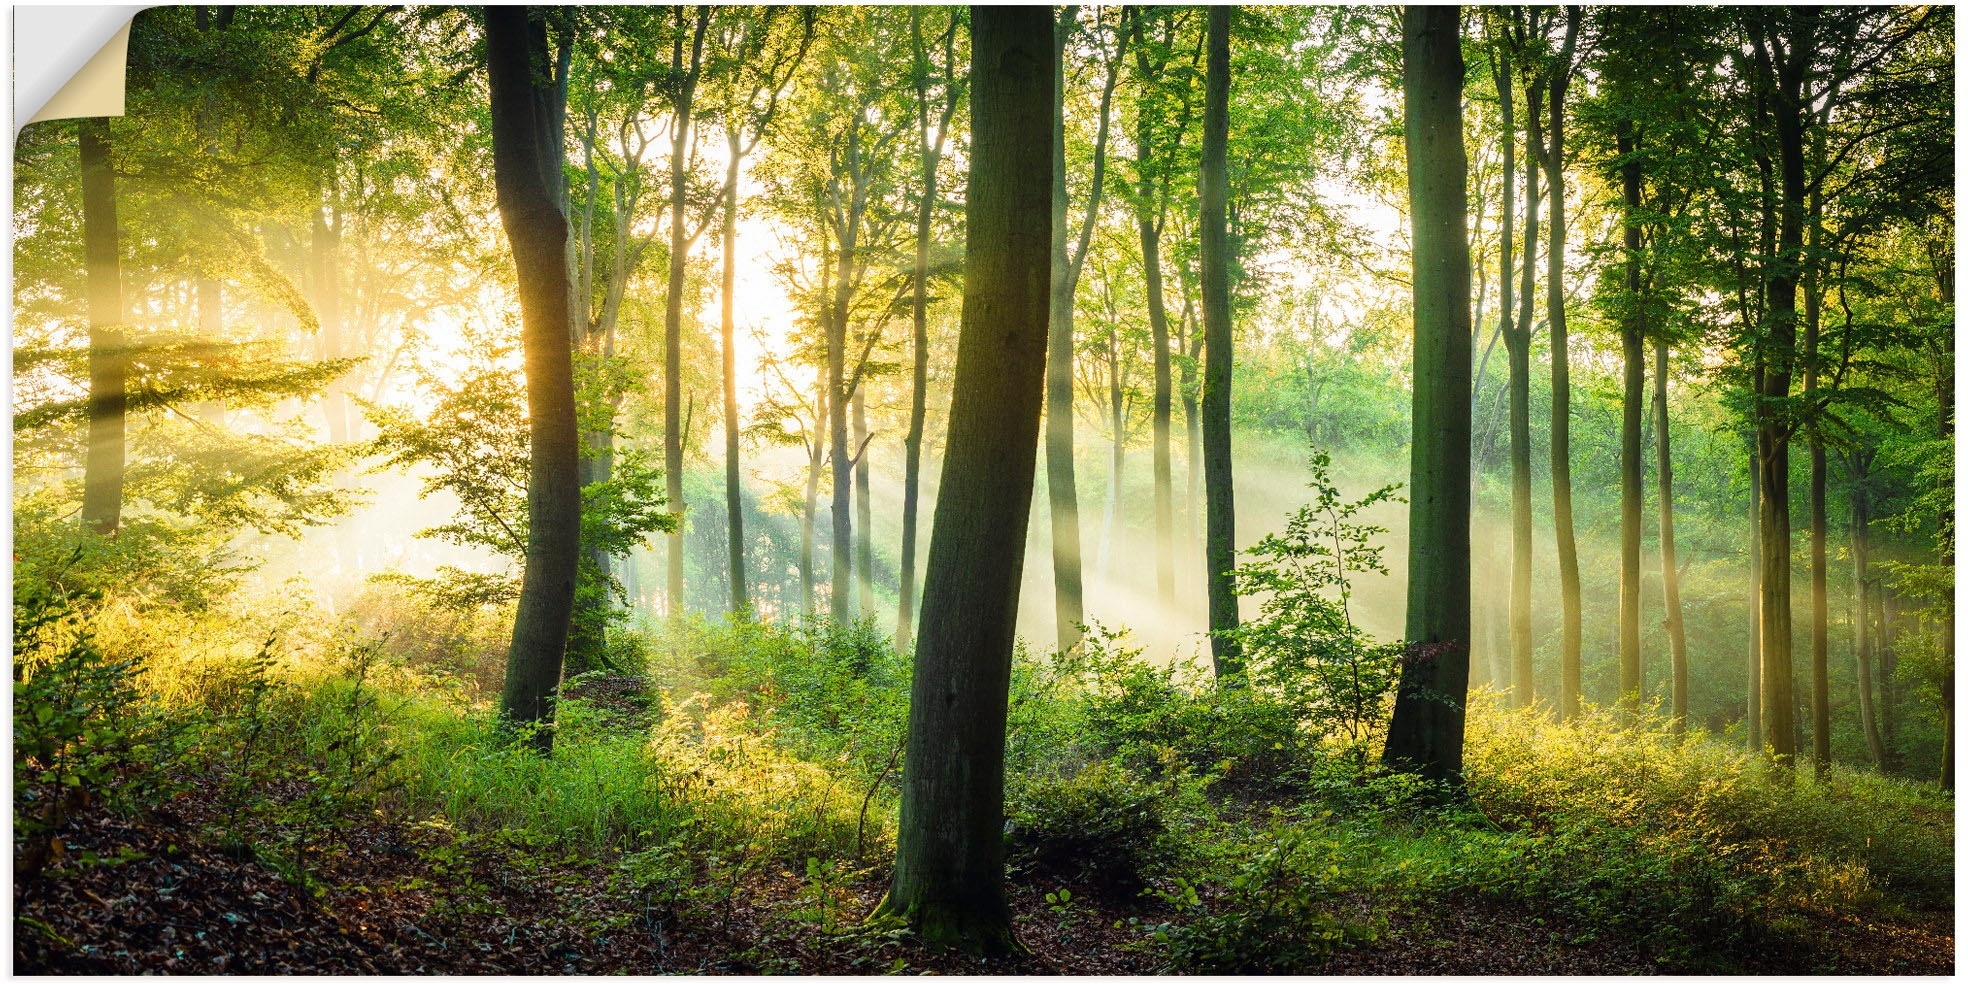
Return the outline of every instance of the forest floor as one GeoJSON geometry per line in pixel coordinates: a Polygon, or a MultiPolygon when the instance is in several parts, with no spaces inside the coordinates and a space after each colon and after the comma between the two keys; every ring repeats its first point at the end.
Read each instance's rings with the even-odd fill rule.
{"type": "MultiPolygon", "coordinates": [[[[1151,899],[1074,898],[1064,904],[1045,898],[1054,887],[1014,878],[1009,894],[1027,957],[994,961],[922,951],[899,933],[861,928],[885,884],[885,872],[869,868],[842,883],[819,887],[793,870],[752,872],[718,901],[679,918],[677,907],[619,882],[609,859],[575,854],[527,838],[464,835],[443,825],[376,816],[342,816],[301,874],[248,850],[227,850],[208,833],[226,821],[209,782],[138,818],[121,818],[92,807],[67,823],[61,852],[41,876],[16,881],[15,972],[29,974],[275,974],[938,973],[1141,974],[1156,970],[1145,927],[1170,916],[1167,905],[1151,899]]],[[[1333,974],[1632,974],[1688,969],[1658,964],[1633,942],[1528,910],[1472,897],[1423,911],[1372,912],[1363,899],[1355,916],[1378,927],[1372,939],[1341,947],[1317,970],[1333,974]]],[[[1736,953],[1728,970],[1750,973],[1953,974],[1953,913],[1942,909],[1901,909],[1888,921],[1822,913],[1807,930],[1736,953]]],[[[291,840],[293,831],[254,829],[247,842],[291,840]]]]}

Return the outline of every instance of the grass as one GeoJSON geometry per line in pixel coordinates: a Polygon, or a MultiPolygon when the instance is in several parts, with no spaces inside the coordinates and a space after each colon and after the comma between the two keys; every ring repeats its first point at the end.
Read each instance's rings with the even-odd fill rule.
{"type": "MultiPolygon", "coordinates": [[[[1677,738],[1659,718],[1594,715],[1564,725],[1477,694],[1468,715],[1465,798],[1442,802],[1403,777],[1364,773],[1330,734],[1272,694],[1218,692],[1200,676],[1150,668],[1125,651],[1072,662],[1021,654],[1015,675],[1007,792],[1013,877],[1054,891],[1052,909],[1076,914],[1080,896],[1129,915],[1123,929],[1166,970],[1262,972],[1311,969],[1345,949],[1385,946],[1400,933],[1441,932],[1441,914],[1503,906],[1539,913],[1573,942],[1616,941],[1665,969],[1732,970],[1760,946],[1808,944],[1820,915],[1892,920],[1952,908],[1954,800],[1936,787],[1835,766],[1823,776],[1776,766],[1698,734],[1677,738]]],[[[553,754],[543,757],[501,742],[472,660],[358,638],[301,605],[269,626],[236,611],[185,612],[109,604],[88,618],[102,658],[139,661],[143,699],[183,724],[182,761],[238,793],[242,811],[274,811],[313,845],[343,816],[381,815],[588,858],[607,867],[620,890],[672,898],[719,897],[727,915],[747,879],[763,872],[805,872],[793,918],[833,934],[852,922],[853,891],[877,891],[892,848],[909,669],[872,629],[814,621],[775,628],[686,619],[624,646],[646,658],[647,704],[575,697],[561,700],[553,754]],[[288,783],[317,792],[278,801],[258,791],[288,783]]],[[[17,652],[17,667],[38,659],[32,644],[17,652]]],[[[17,730],[35,710],[16,705],[17,730]]]]}

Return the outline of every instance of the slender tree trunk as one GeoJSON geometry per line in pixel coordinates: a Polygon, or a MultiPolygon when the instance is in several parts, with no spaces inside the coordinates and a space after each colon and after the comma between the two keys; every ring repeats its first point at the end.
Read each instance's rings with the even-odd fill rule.
{"type": "Polygon", "coordinates": [[[1099,554],[1099,566],[1103,577],[1111,576],[1112,548],[1118,533],[1125,450],[1125,425],[1124,406],[1120,375],[1120,359],[1117,331],[1109,331],[1109,405],[1110,427],[1113,437],[1110,448],[1110,469],[1099,554]]]}
{"type": "Polygon", "coordinates": [[[1644,684],[1641,650],[1641,529],[1643,504],[1642,405],[1645,400],[1645,314],[1641,294],[1641,164],[1632,156],[1638,148],[1629,123],[1622,121],[1615,143],[1622,158],[1624,276],[1627,308],[1621,328],[1623,367],[1623,387],[1621,441],[1621,550],[1619,622],[1620,701],[1632,708],[1642,700],[1644,684]]]}
{"type": "Polygon", "coordinates": [[[1403,71],[1409,195],[1413,229],[1414,382],[1410,501],[1409,574],[1406,635],[1407,650],[1384,754],[1387,764],[1441,783],[1460,784],[1469,652],[1471,360],[1469,247],[1466,230],[1467,188],[1461,105],[1464,70],[1459,33],[1460,7],[1406,7],[1403,16],[1403,71]]]}
{"type": "Polygon", "coordinates": [[[984,7],[972,9],[972,154],[967,200],[966,287],[941,491],[934,517],[912,691],[893,884],[877,913],[901,915],[925,944],[991,954],[1018,950],[1003,886],[1003,758],[1011,657],[1044,394],[1050,250],[1048,189],[1032,177],[1051,167],[1051,11],[1044,7],[984,7]]]}
{"type": "Polygon", "coordinates": [[[686,547],[683,528],[685,503],[683,487],[682,338],[683,295],[685,291],[689,240],[686,231],[687,182],[689,171],[689,142],[698,69],[701,62],[707,13],[700,7],[688,69],[684,69],[680,12],[672,64],[682,77],[673,98],[674,117],[671,124],[670,193],[670,251],[664,326],[664,467],[668,504],[676,526],[667,536],[666,588],[670,615],[684,612],[684,564],[686,547]]]}
{"type": "Polygon", "coordinates": [[[1565,196],[1564,107],[1570,71],[1570,62],[1580,14],[1577,7],[1565,9],[1565,38],[1549,83],[1548,148],[1544,164],[1551,197],[1547,279],[1547,307],[1552,340],[1551,451],[1555,537],[1559,566],[1562,612],[1560,720],[1572,720],[1581,714],[1582,604],[1574,523],[1570,457],[1570,402],[1569,349],[1564,296],[1564,261],[1566,234],[1565,196]]]}
{"type": "MultiPolygon", "coordinates": [[[[1227,225],[1227,153],[1229,78],[1229,38],[1232,7],[1218,6],[1208,9],[1206,91],[1200,164],[1198,175],[1205,358],[1203,377],[1202,416],[1206,510],[1206,551],[1209,624],[1213,665],[1219,680],[1242,673],[1241,647],[1235,636],[1240,621],[1235,583],[1234,489],[1231,453],[1231,393],[1233,350],[1230,269],[1232,260],[1227,225]]],[[[1173,564],[1168,524],[1168,416],[1166,331],[1157,346],[1157,417],[1159,424],[1157,471],[1158,534],[1166,563],[1173,564]]]]}
{"type": "Polygon", "coordinates": [[[1880,729],[1873,657],[1872,613],[1874,592],[1869,573],[1869,501],[1864,486],[1865,478],[1863,458],[1855,456],[1853,460],[1853,487],[1851,491],[1851,541],[1856,612],[1854,648],[1857,666],[1861,727],[1875,768],[1883,772],[1887,769],[1886,752],[1880,729]]]}
{"type": "Polygon", "coordinates": [[[723,262],[720,305],[722,388],[725,441],[725,493],[727,516],[727,539],[731,613],[738,617],[749,617],[751,606],[747,583],[742,487],[740,434],[736,390],[734,298],[736,273],[737,193],[741,159],[740,134],[734,128],[727,136],[729,158],[725,180],[722,225],[723,262]]]}
{"type": "Polygon", "coordinates": [[[1076,25],[1078,6],[1061,6],[1054,32],[1051,210],[1051,278],[1046,396],[1046,467],[1050,514],[1057,648],[1063,653],[1078,644],[1084,616],[1082,574],[1082,541],[1074,463],[1073,364],[1074,348],[1073,327],[1075,279],[1068,252],[1069,201],[1066,179],[1064,101],[1065,92],[1064,49],[1076,25]]]}
{"type": "MultiPolygon", "coordinates": [[[[1812,730],[1812,757],[1815,771],[1822,777],[1830,765],[1830,711],[1828,669],[1828,632],[1829,626],[1826,541],[1827,535],[1826,456],[1819,428],[1812,422],[1808,436],[1810,463],[1809,491],[1812,612],[1811,616],[1812,730]]],[[[1819,239],[1818,222],[1822,207],[1815,192],[1811,199],[1810,231],[1813,260],[1805,275],[1805,321],[1804,390],[1807,404],[1813,401],[1819,388],[1820,312],[1816,255],[1819,239]]]]}
{"type": "Polygon", "coordinates": [[[927,326],[927,276],[930,227],[937,192],[936,171],[941,154],[941,140],[926,146],[922,154],[923,196],[918,208],[912,297],[913,357],[909,426],[905,441],[905,467],[902,512],[902,532],[896,637],[898,651],[909,652],[915,612],[917,538],[920,489],[921,455],[925,427],[929,349],[927,326]]]}
{"type": "Polygon", "coordinates": [[[801,572],[803,612],[810,617],[817,613],[816,530],[819,478],[826,455],[827,442],[820,432],[820,422],[828,419],[829,406],[824,368],[816,375],[820,375],[815,417],[815,433],[810,440],[808,469],[801,529],[801,572]]]}
{"type": "Polygon", "coordinates": [[[1530,364],[1539,215],[1539,159],[1542,141],[1539,114],[1542,88],[1533,84],[1527,91],[1526,151],[1524,167],[1525,195],[1525,219],[1518,323],[1508,337],[1513,551],[1511,621],[1513,660],[1512,686],[1516,707],[1529,708],[1536,700],[1533,653],[1533,488],[1530,423],[1530,364]]]}
{"type": "Polygon", "coordinates": [[[857,591],[857,611],[864,617],[872,617],[875,611],[872,570],[872,514],[870,468],[868,457],[869,434],[865,404],[866,386],[856,386],[851,406],[854,445],[856,449],[854,467],[856,523],[855,576],[857,591]]]}
{"type": "Polygon", "coordinates": [[[108,121],[99,117],[79,121],[79,143],[83,209],[83,242],[89,326],[88,444],[85,453],[81,518],[83,525],[102,535],[114,534],[119,527],[125,467],[128,339],[124,326],[116,189],[108,121]]]}
{"type": "MultiPolygon", "coordinates": [[[[1157,596],[1163,607],[1174,605],[1175,587],[1170,450],[1170,383],[1169,328],[1165,302],[1160,240],[1166,203],[1156,189],[1155,167],[1167,168],[1170,162],[1154,160],[1156,118],[1145,99],[1138,115],[1135,170],[1138,184],[1135,207],[1143,263],[1144,285],[1150,328],[1154,378],[1151,413],[1151,455],[1157,559],[1157,596]]],[[[1144,78],[1160,67],[1152,65],[1145,45],[1137,45],[1137,67],[1144,78]]]]}
{"type": "Polygon", "coordinates": [[[1673,471],[1670,444],[1670,423],[1668,399],[1669,345],[1664,332],[1658,332],[1654,338],[1655,374],[1653,395],[1660,549],[1666,630],[1669,637],[1672,681],[1671,716],[1673,732],[1678,735],[1684,733],[1689,706],[1688,658],[1685,628],[1680,597],[1679,574],[1673,515],[1673,471]]]}
{"type": "Polygon", "coordinates": [[[1763,540],[1760,530],[1763,521],[1762,502],[1762,486],[1763,476],[1757,439],[1752,431],[1749,465],[1750,475],[1750,599],[1752,618],[1747,679],[1747,705],[1746,728],[1749,747],[1752,752],[1761,753],[1764,747],[1762,705],[1762,619],[1763,569],[1761,559],[1763,540]]]}
{"type": "MultiPolygon", "coordinates": [[[[531,458],[528,491],[529,528],[524,571],[501,701],[501,718],[512,724],[550,724],[574,599],[580,534],[579,439],[576,426],[568,316],[568,284],[564,253],[567,226],[544,168],[547,142],[561,137],[539,113],[534,64],[547,56],[545,26],[529,22],[526,6],[486,7],[485,14],[493,129],[494,175],[501,218],[517,266],[528,404],[531,458]]],[[[534,734],[537,747],[551,747],[551,731],[544,727],[534,734]]]]}
{"type": "MultiPolygon", "coordinates": [[[[328,219],[329,202],[317,180],[314,206],[311,211],[312,273],[313,299],[319,327],[320,351],[324,359],[337,359],[343,356],[339,294],[336,234],[328,219]]],[[[338,384],[332,383],[323,389],[321,400],[326,427],[330,443],[343,443],[349,439],[344,397],[338,384]]]]}

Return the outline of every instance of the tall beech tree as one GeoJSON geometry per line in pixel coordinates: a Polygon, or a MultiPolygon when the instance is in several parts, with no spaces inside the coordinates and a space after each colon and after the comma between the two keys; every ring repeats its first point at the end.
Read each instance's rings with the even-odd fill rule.
{"type": "Polygon", "coordinates": [[[1565,112],[1580,22],[1579,7],[1564,7],[1562,41],[1550,62],[1546,81],[1549,106],[1543,161],[1550,198],[1550,224],[1546,279],[1547,317],[1551,335],[1551,378],[1550,445],[1555,545],[1557,549],[1562,610],[1559,714],[1562,721],[1576,718],[1582,711],[1582,608],[1571,482],[1571,411],[1569,351],[1564,272],[1566,241],[1565,112]]]}
{"type": "MultiPolygon", "coordinates": [[[[1213,665],[1219,679],[1236,675],[1242,671],[1242,658],[1236,632],[1239,623],[1235,576],[1235,512],[1231,449],[1231,389],[1233,350],[1227,159],[1230,75],[1230,23],[1233,7],[1217,6],[1208,9],[1206,87],[1200,164],[1198,173],[1200,253],[1204,347],[1201,411],[1206,517],[1207,600],[1213,665]]],[[[1166,439],[1166,334],[1157,344],[1157,412],[1162,436],[1166,439]]],[[[1166,472],[1165,454],[1158,465],[1166,472]]],[[[1165,497],[1158,491],[1158,505],[1165,497]]]]}
{"type": "Polygon", "coordinates": [[[715,71],[720,86],[727,159],[722,191],[720,324],[722,389],[725,445],[725,488],[731,612],[747,614],[752,608],[747,586],[739,421],[737,399],[734,304],[736,285],[738,188],[741,166],[765,135],[813,37],[814,21],[811,8],[801,12],[771,7],[742,10],[722,24],[715,71]]]}
{"type": "Polygon", "coordinates": [[[1467,231],[1467,159],[1463,145],[1462,90],[1464,75],[1458,6],[1404,8],[1402,26],[1404,119],[1411,223],[1414,329],[1413,435],[1409,492],[1409,564],[1406,639],[1408,654],[1402,668],[1384,755],[1387,765],[1442,783],[1460,783],[1470,644],[1470,405],[1471,385],[1470,264],[1467,231]]]}
{"type": "MultiPolygon", "coordinates": [[[[568,228],[555,190],[564,180],[548,148],[563,143],[559,114],[542,110],[556,95],[535,69],[550,60],[546,28],[525,6],[491,6],[484,10],[492,131],[494,178],[499,212],[517,270],[529,418],[528,527],[523,580],[517,604],[500,707],[502,719],[512,725],[551,724],[572,611],[578,562],[581,510],[569,316],[569,288],[565,252],[568,228]]],[[[533,739],[543,749],[551,746],[551,730],[542,726],[533,739]]]]}
{"type": "Polygon", "coordinates": [[[1620,325],[1622,380],[1620,443],[1620,482],[1619,701],[1634,706],[1642,699],[1643,673],[1641,657],[1641,534],[1643,507],[1642,404],[1647,399],[1645,362],[1646,311],[1641,296],[1642,274],[1642,165],[1632,122],[1620,121],[1616,138],[1622,199],[1621,221],[1622,231],[1624,305],[1620,325]]]}
{"type": "Polygon", "coordinates": [[[708,224],[708,219],[690,232],[686,218],[691,168],[692,131],[697,89],[703,73],[705,39],[713,8],[696,7],[693,27],[685,30],[685,7],[673,8],[677,26],[672,37],[671,70],[662,90],[671,104],[670,179],[670,252],[664,316],[664,395],[663,414],[666,493],[676,525],[669,534],[666,561],[666,593],[670,614],[681,614],[684,606],[683,454],[685,422],[682,391],[682,317],[688,257],[692,243],[708,224]]]}
{"type": "Polygon", "coordinates": [[[1080,641],[1080,625],[1084,621],[1082,532],[1073,462],[1075,417],[1073,411],[1074,297],[1100,213],[1113,97],[1126,51],[1127,32],[1117,30],[1116,50],[1104,58],[1104,77],[1097,113],[1097,124],[1084,214],[1076,233],[1070,229],[1066,155],[1066,52],[1079,27],[1079,6],[1061,7],[1055,32],[1053,168],[1052,173],[1052,259],[1047,376],[1046,433],[1046,466],[1050,512],[1058,647],[1064,652],[1080,641]]]}
{"type": "Polygon", "coordinates": [[[900,915],[926,944],[992,954],[1019,950],[1004,892],[1003,780],[1005,731],[1015,622],[1043,404],[1051,263],[1050,181],[1033,180],[1051,167],[1053,21],[1046,7],[974,7],[971,12],[971,113],[973,136],[966,208],[966,280],[946,451],[929,552],[911,698],[893,882],[877,913],[900,915]]]}
{"type": "Polygon", "coordinates": [[[101,534],[115,534],[121,518],[126,452],[127,363],[129,342],[123,327],[123,297],[115,177],[109,126],[106,119],[88,118],[78,123],[88,326],[88,438],[84,460],[81,523],[101,534]]]}
{"type": "Polygon", "coordinates": [[[909,652],[915,613],[915,584],[922,445],[924,441],[930,352],[928,318],[931,230],[939,195],[938,169],[951,134],[952,122],[967,90],[958,70],[957,40],[962,22],[962,8],[948,8],[946,24],[932,47],[926,42],[922,7],[910,7],[911,81],[915,96],[919,170],[921,186],[915,217],[915,247],[911,279],[912,357],[909,422],[904,441],[905,452],[896,641],[897,650],[909,652]],[[939,61],[931,61],[932,52],[939,53],[939,61]]]}

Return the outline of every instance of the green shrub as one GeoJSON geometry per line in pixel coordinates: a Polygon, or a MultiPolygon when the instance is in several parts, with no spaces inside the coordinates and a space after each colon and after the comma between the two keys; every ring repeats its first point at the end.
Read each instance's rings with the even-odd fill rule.
{"type": "Polygon", "coordinates": [[[1063,880],[1127,897],[1138,893],[1148,878],[1167,868],[1180,849],[1173,835],[1167,791],[1139,778],[1117,762],[1095,762],[1066,777],[1028,777],[1017,783],[1007,806],[1007,851],[1015,866],[1024,873],[1063,880]]]}
{"type": "Polygon", "coordinates": [[[1288,826],[1260,834],[1253,842],[1238,846],[1238,859],[1205,897],[1186,879],[1155,894],[1188,915],[1152,928],[1153,937],[1170,969],[1183,972],[1242,974],[1303,972],[1318,967],[1336,950],[1374,938],[1377,928],[1341,914],[1341,894],[1361,888],[1347,859],[1360,856],[1359,844],[1335,830],[1288,826]]]}

